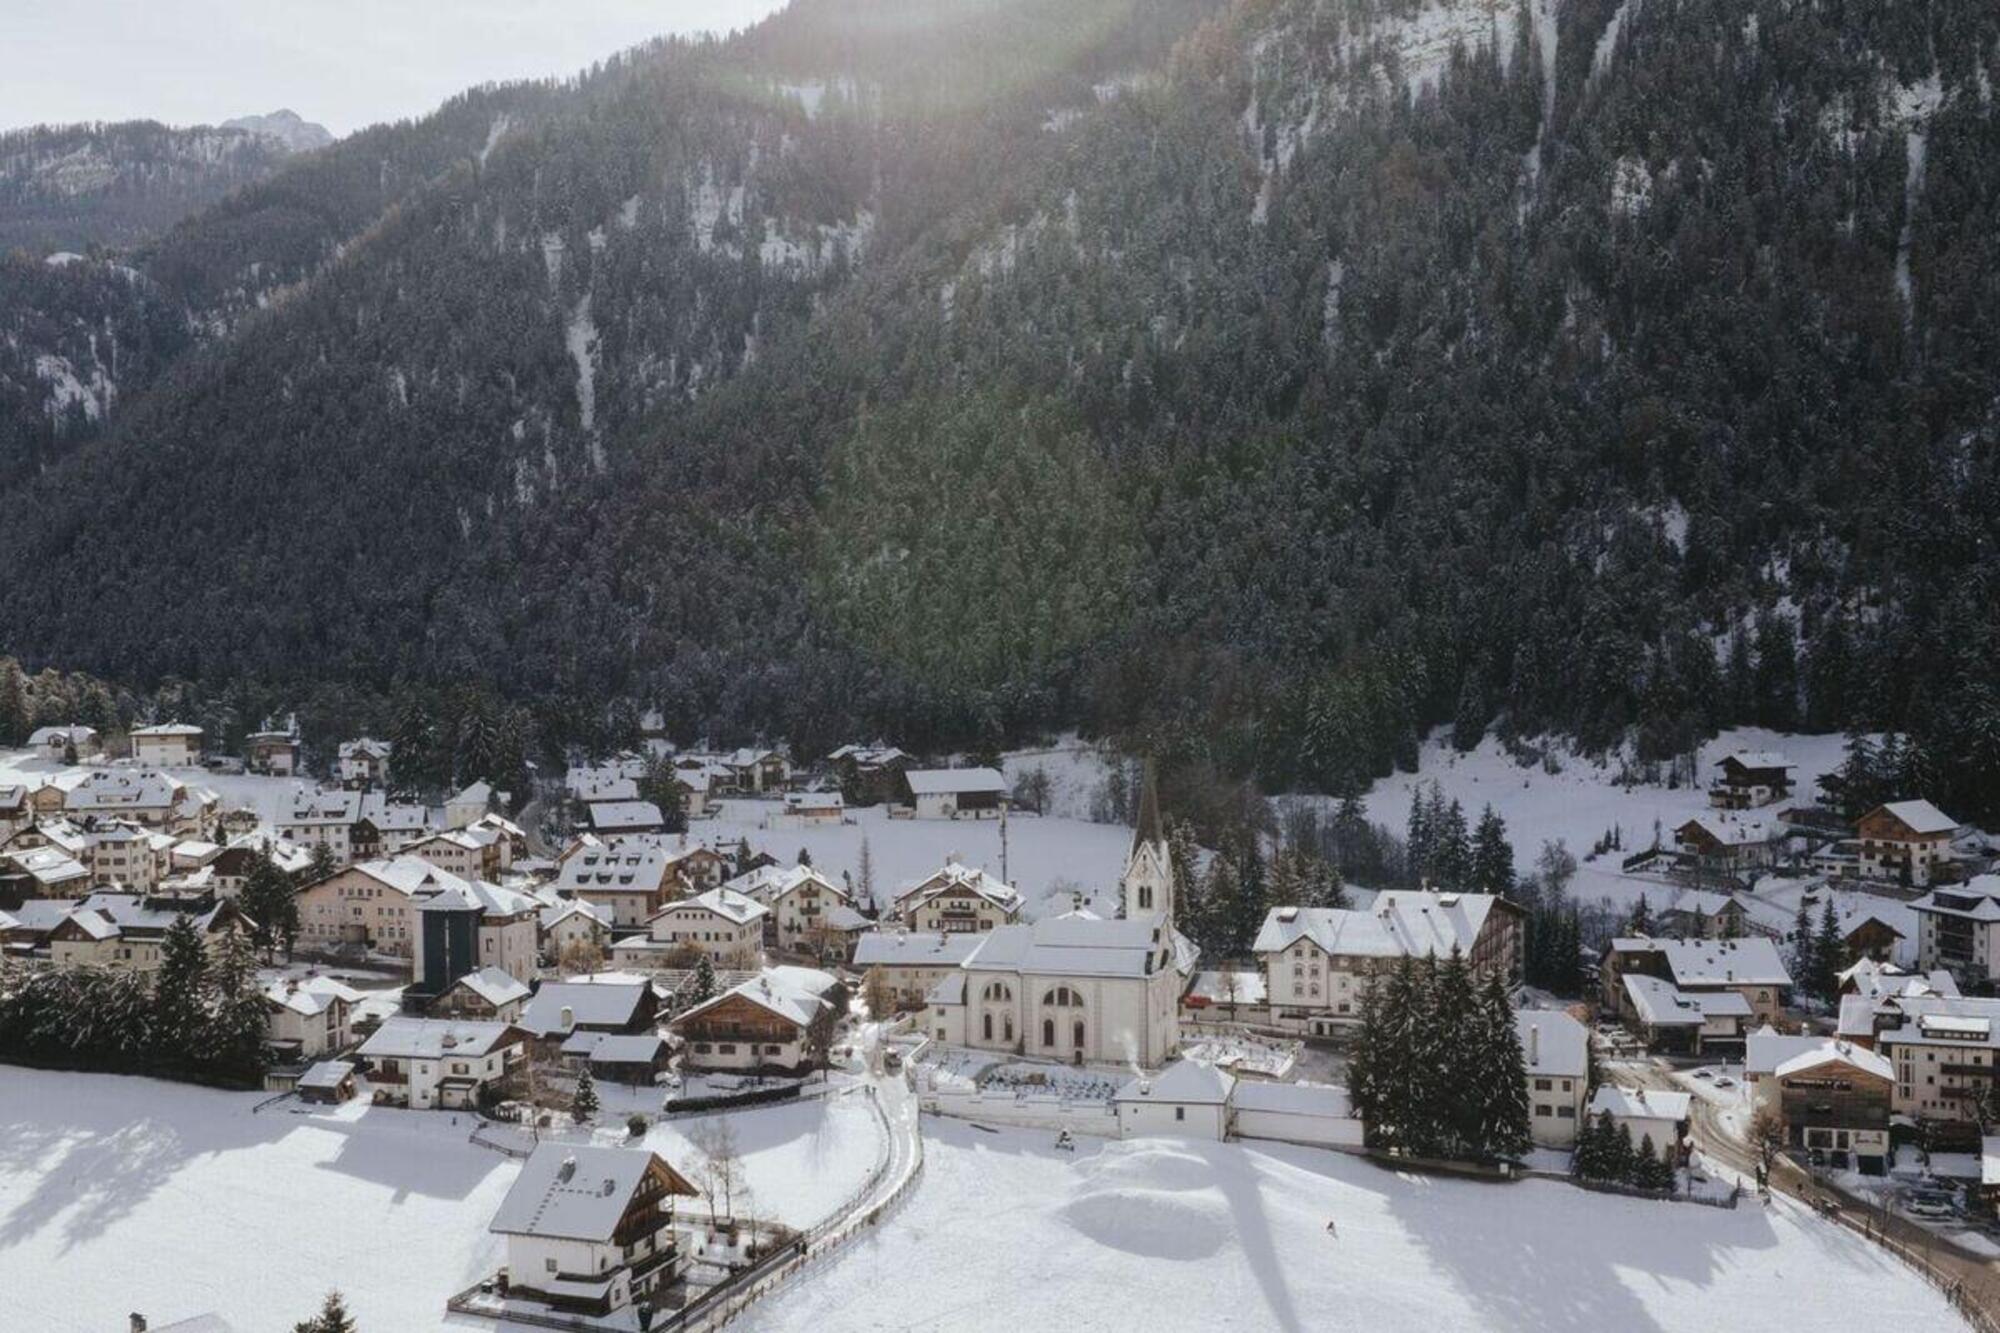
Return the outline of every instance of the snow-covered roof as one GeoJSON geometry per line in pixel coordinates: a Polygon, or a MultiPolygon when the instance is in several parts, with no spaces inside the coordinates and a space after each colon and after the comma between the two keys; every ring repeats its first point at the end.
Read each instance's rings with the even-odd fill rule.
{"type": "Polygon", "coordinates": [[[453,985],[467,988],[487,1003],[497,1008],[525,998],[531,993],[531,988],[524,982],[497,966],[488,966],[460,977],[453,985]]]}
{"type": "Polygon", "coordinates": [[[873,927],[874,922],[849,905],[842,904],[829,909],[822,917],[824,929],[845,933],[865,931],[873,927]]]}
{"type": "Polygon", "coordinates": [[[668,1193],[692,1197],[697,1191],[649,1150],[552,1143],[539,1146],[524,1164],[488,1229],[493,1233],[598,1243],[609,1242],[656,1161],[672,1178],[668,1193]]]}
{"type": "Polygon", "coordinates": [[[1787,769],[1795,766],[1783,753],[1772,751],[1756,751],[1742,750],[1725,756],[1716,762],[1717,767],[1733,765],[1752,770],[1787,769]]]}
{"type": "Polygon", "coordinates": [[[184,790],[178,780],[155,770],[121,770],[101,769],[92,771],[67,792],[64,807],[71,812],[86,813],[135,808],[170,808],[184,790]]]}
{"type": "Polygon", "coordinates": [[[354,740],[341,742],[338,747],[338,758],[345,760],[364,758],[387,760],[392,752],[392,743],[367,737],[362,737],[354,740]]]}
{"type": "Polygon", "coordinates": [[[630,1034],[578,1031],[565,1040],[560,1049],[564,1055],[586,1055],[593,1064],[635,1064],[656,1062],[663,1050],[666,1042],[655,1032],[630,1034]]]}
{"type": "Polygon", "coordinates": [[[1594,1117],[1608,1110],[1617,1119],[1660,1119],[1679,1122],[1688,1118],[1692,1095],[1684,1092],[1672,1092],[1649,1088],[1629,1088],[1607,1083],[1598,1087],[1588,1106],[1588,1114],[1594,1117]]]}
{"type": "Polygon", "coordinates": [[[759,867],[728,880],[722,887],[774,906],[787,895],[809,884],[844,901],[850,896],[846,890],[809,865],[780,866],[771,865],[759,867]]]}
{"type": "Polygon", "coordinates": [[[952,1006],[964,1004],[966,975],[962,969],[944,975],[931,989],[925,998],[926,1003],[935,1006],[952,1006]]]}
{"type": "Polygon", "coordinates": [[[0,855],[0,864],[9,863],[35,880],[40,887],[49,888],[89,879],[89,872],[78,860],[59,847],[49,846],[0,855]]]}
{"type": "Polygon", "coordinates": [[[1143,1074],[1130,1080],[1114,1094],[1113,1101],[1117,1103],[1155,1103],[1201,1105],[1225,1105],[1237,1083],[1232,1075],[1214,1066],[1193,1059],[1180,1059],[1151,1075],[1143,1074]]]}
{"type": "Polygon", "coordinates": [[[1734,939],[1668,940],[1634,936],[1614,939],[1611,949],[1620,953],[1649,953],[1662,954],[1676,986],[1686,989],[1721,986],[1763,985],[1790,986],[1792,981],[1774,941],[1757,937],[1734,939]]]}
{"type": "Polygon", "coordinates": [[[673,1020],[672,1026],[677,1028],[691,1019],[712,1009],[731,998],[741,998],[801,1027],[807,1026],[826,1003],[819,997],[798,992],[779,980],[767,975],[760,975],[684,1012],[673,1020]]]}
{"type": "Polygon", "coordinates": [[[1163,929],[1163,919],[1157,916],[1137,919],[1098,920],[1076,917],[1044,918],[1033,923],[1008,925],[974,935],[979,945],[962,965],[971,971],[1003,971],[1052,976],[1144,977],[1173,963],[1173,948],[1163,929]]]}
{"type": "Polygon", "coordinates": [[[2000,1047],[2000,999],[1969,997],[1915,996],[1895,999],[1885,1015],[1893,1020],[1876,1035],[1877,1049],[1899,1044],[2000,1047]]]}
{"type": "Polygon", "coordinates": [[[1019,893],[1003,881],[981,869],[969,867],[956,860],[951,860],[930,875],[909,885],[897,895],[896,904],[898,910],[906,914],[939,895],[957,891],[970,891],[1009,914],[1019,909],[1022,900],[1019,893]]]}
{"type": "Polygon", "coordinates": [[[28,738],[27,745],[38,748],[66,743],[80,746],[94,740],[98,734],[94,728],[79,723],[65,726],[46,726],[35,729],[28,738]]]}
{"type": "Polygon", "coordinates": [[[954,794],[1004,794],[1008,789],[1004,776],[997,770],[985,767],[951,769],[908,770],[904,775],[911,792],[916,796],[954,794]]]}
{"type": "Polygon", "coordinates": [[[1949,972],[1941,969],[1922,974],[1912,973],[1894,964],[1863,957],[1837,975],[1843,987],[1851,985],[1855,993],[1848,997],[1869,1000],[1902,995],[1934,995],[1955,996],[1960,993],[1956,980],[1949,972]]]}
{"type": "Polygon", "coordinates": [[[592,828],[600,832],[641,831],[659,829],[664,823],[664,817],[658,805],[648,801],[636,800],[593,801],[587,808],[592,828]]]}
{"type": "Polygon", "coordinates": [[[1873,813],[1887,813],[1905,825],[1912,833],[1923,835],[1952,832],[1959,826],[1956,822],[1928,800],[1913,799],[1886,803],[1873,813]]]}
{"type": "Polygon", "coordinates": [[[356,1004],[363,998],[362,993],[333,978],[315,977],[301,981],[281,980],[273,981],[264,987],[265,998],[273,1004],[308,1017],[316,1016],[341,1003],[356,1004]]]}
{"type": "Polygon", "coordinates": [[[447,1019],[433,1019],[393,1016],[384,1019],[379,1027],[359,1048],[358,1055],[372,1058],[436,1059],[448,1054],[456,1056],[484,1056],[503,1044],[516,1027],[506,1022],[447,1019]]]}
{"type": "Polygon", "coordinates": [[[493,799],[494,791],[489,782],[479,780],[469,785],[449,800],[449,804],[459,806],[475,805],[482,806],[489,804],[493,799]]]}
{"type": "Polygon", "coordinates": [[[611,916],[603,909],[585,900],[580,899],[560,900],[545,903],[539,913],[539,927],[545,931],[552,929],[570,916],[580,915],[608,930],[613,924],[611,916]]]}
{"type": "Polygon", "coordinates": [[[1760,846],[1774,841],[1783,836],[1784,830],[1774,819],[1759,815],[1749,815],[1727,812],[1706,812],[1686,820],[1677,830],[1683,837],[1690,828],[1699,829],[1716,842],[1729,847],[1760,846]]]}
{"type": "Polygon", "coordinates": [[[203,733],[203,728],[189,724],[166,723],[134,728],[129,734],[133,737],[200,737],[203,733]]]}
{"type": "Polygon", "coordinates": [[[1936,888],[1909,905],[1911,910],[1964,918],[1985,922],[2000,921],[2000,875],[1990,873],[1973,876],[1964,883],[1936,888]]]}
{"type": "Polygon", "coordinates": [[[520,1027],[537,1036],[546,1036],[563,1030],[562,1013],[569,1009],[574,1025],[580,1027],[621,1028],[634,1024],[651,985],[641,979],[628,982],[544,981],[531,997],[517,1022],[520,1027]]]}
{"type": "Polygon", "coordinates": [[[1520,1010],[1515,1016],[1528,1073],[1550,1077],[1587,1077],[1589,1059],[1589,1040],[1587,1028],[1567,1013],[1557,1010],[1520,1010]]]}
{"type": "Polygon", "coordinates": [[[1338,909],[1280,906],[1268,912],[1252,945],[1254,954],[1280,952],[1304,936],[1330,955],[1386,957],[1446,955],[1455,947],[1469,954],[1498,898],[1489,894],[1394,890],[1381,892],[1367,909],[1338,909]]]}
{"type": "Polygon", "coordinates": [[[298,1078],[296,1086],[302,1089],[336,1089],[355,1073],[355,1066],[352,1062],[339,1060],[318,1061],[307,1068],[298,1078]]]}
{"type": "Polygon", "coordinates": [[[718,887],[665,906],[650,919],[701,914],[712,915],[735,925],[747,925],[769,914],[769,908],[747,895],[718,887]]]}
{"type": "Polygon", "coordinates": [[[571,893],[618,890],[657,891],[666,880],[670,863],[666,850],[654,844],[628,842],[615,847],[580,846],[561,863],[555,882],[556,888],[571,893]]]}
{"type": "Polygon", "coordinates": [[[1834,1063],[1843,1064],[1862,1072],[1887,1081],[1894,1081],[1893,1066],[1889,1060],[1873,1051],[1842,1040],[1826,1040],[1813,1049],[1796,1053],[1777,1066],[1774,1072],[1777,1077],[1785,1077],[1834,1063]]]}
{"type": "Polygon", "coordinates": [[[794,792],[785,794],[784,803],[789,810],[811,809],[816,810],[844,808],[844,799],[840,792],[794,792]]]}
{"type": "Polygon", "coordinates": [[[1747,1000],[1737,991],[1693,992],[1682,990],[1659,978],[1627,973],[1623,978],[1628,997],[1641,1021],[1650,1027],[1694,1026],[1711,1017],[1750,1017],[1753,1012],[1747,1000]]]}
{"type": "Polygon", "coordinates": [[[1797,1035],[1779,1033],[1768,1024],[1746,1035],[1744,1069],[1746,1077],[1756,1077],[1774,1073],[1789,1060],[1827,1044],[1827,1038],[1812,1034],[1797,1035]]]}
{"type": "Polygon", "coordinates": [[[875,930],[863,934],[857,939],[853,962],[858,969],[876,966],[960,966],[981,943],[982,936],[975,932],[914,932],[875,930]]]}

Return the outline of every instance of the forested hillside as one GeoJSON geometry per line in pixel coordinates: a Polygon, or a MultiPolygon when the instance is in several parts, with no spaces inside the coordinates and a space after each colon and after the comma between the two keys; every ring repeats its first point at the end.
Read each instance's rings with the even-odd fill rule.
{"type": "Polygon", "coordinates": [[[567,82],[468,93],[429,119],[344,140],[187,221],[129,262],[203,333],[141,392],[120,394],[109,429],[0,497],[0,650],[135,682],[252,678],[291,695],[470,682],[521,698],[657,702],[682,732],[820,740],[882,730],[921,746],[1076,723],[1265,783],[1347,790],[1412,754],[1420,728],[1555,730],[1670,757],[1722,723],[1909,729],[1967,815],[2000,803],[2000,699],[1995,683],[2000,357],[2000,124],[1993,105],[2000,13],[1974,0],[1856,6],[1825,0],[1083,0],[804,0],[731,43],[660,43],[567,82]]]}

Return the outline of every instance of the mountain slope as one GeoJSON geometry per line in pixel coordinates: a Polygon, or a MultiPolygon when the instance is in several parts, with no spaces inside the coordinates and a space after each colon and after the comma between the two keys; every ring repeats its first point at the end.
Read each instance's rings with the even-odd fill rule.
{"type": "Polygon", "coordinates": [[[890,3],[803,0],[735,42],[647,47],[571,83],[472,94],[425,122],[334,146],[178,228],[144,259],[148,279],[222,330],[120,409],[113,429],[14,495],[0,557],[29,572],[0,591],[11,648],[112,674],[354,681],[480,678],[520,692],[638,695],[664,704],[683,731],[766,728],[798,739],[889,726],[912,742],[976,739],[1053,721],[1149,731],[1151,746],[1281,782],[1347,789],[1412,753],[1420,726],[1560,728],[1602,745],[1636,722],[1647,754],[1679,754],[1720,723],[1910,726],[1976,796],[2000,770],[1993,609],[1975,589],[2000,571],[1994,488],[2000,126],[1991,103],[2000,20],[1971,0],[1851,8],[1780,0],[1311,0],[890,3]],[[922,441],[992,459],[944,503],[922,441]],[[964,625],[1009,626],[999,646],[964,625]]]}

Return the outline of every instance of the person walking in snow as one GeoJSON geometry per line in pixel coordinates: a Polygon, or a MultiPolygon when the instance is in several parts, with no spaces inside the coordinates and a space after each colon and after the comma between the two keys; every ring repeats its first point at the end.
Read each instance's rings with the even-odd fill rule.
{"type": "Polygon", "coordinates": [[[1326,1228],[1327,1233],[1332,1237],[1336,1239],[1338,1238],[1336,1223],[1333,1219],[1329,1219],[1326,1228]]]}

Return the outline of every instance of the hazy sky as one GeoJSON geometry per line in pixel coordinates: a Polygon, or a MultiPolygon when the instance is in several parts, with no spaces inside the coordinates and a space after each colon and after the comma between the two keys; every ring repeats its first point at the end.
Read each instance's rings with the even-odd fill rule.
{"type": "Polygon", "coordinates": [[[153,118],[173,124],[205,123],[287,107],[341,135],[371,123],[421,114],[466,87],[488,81],[570,74],[615,51],[662,33],[729,29],[749,24],[780,7],[782,0],[0,0],[0,129],[44,122],[153,118]]]}

